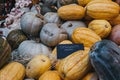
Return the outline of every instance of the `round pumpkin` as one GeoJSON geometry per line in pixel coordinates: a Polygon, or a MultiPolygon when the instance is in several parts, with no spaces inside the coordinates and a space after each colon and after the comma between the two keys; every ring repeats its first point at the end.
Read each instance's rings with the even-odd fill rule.
{"type": "Polygon", "coordinates": [[[1,36],[0,37],[0,68],[3,67],[3,66],[7,61],[9,58],[11,54],[11,48],[5,37],[1,36]]]}
{"type": "Polygon", "coordinates": [[[59,17],[65,20],[79,20],[83,18],[85,14],[85,10],[82,6],[76,5],[67,5],[63,6],[58,9],[58,13],[59,17]]]}
{"type": "Polygon", "coordinates": [[[43,54],[47,56],[49,56],[50,52],[51,54],[51,49],[43,44],[41,43],[36,42],[32,40],[27,40],[23,41],[19,46],[18,49],[12,52],[11,59],[13,61],[17,61],[24,64],[25,66],[29,61],[30,59],[39,54],[43,54]]]}
{"type": "Polygon", "coordinates": [[[29,63],[27,64],[26,69],[26,74],[28,78],[33,78],[38,79],[45,71],[50,70],[51,66],[51,64],[50,60],[47,56],[43,55],[38,55],[34,57],[33,57],[29,63]]]}
{"type": "Polygon", "coordinates": [[[67,33],[64,29],[60,27],[55,23],[49,23],[45,24],[41,30],[40,35],[41,42],[48,46],[55,46],[60,42],[66,39],[67,39],[67,33]]]}
{"type": "Polygon", "coordinates": [[[85,50],[79,50],[75,52],[63,59],[60,63],[59,68],[58,66],[58,71],[63,80],[81,80],[82,77],[85,76],[89,69],[90,68],[89,55],[88,53],[90,49],[86,47],[85,50]]]}
{"type": "Polygon", "coordinates": [[[41,28],[42,28],[44,20],[43,22],[42,18],[39,18],[41,17],[37,15],[33,12],[28,12],[26,13],[22,16],[20,21],[21,29],[27,34],[31,36],[38,36],[39,33],[41,28]]]}
{"type": "Polygon", "coordinates": [[[109,39],[119,45],[120,45],[120,24],[118,25],[117,25],[113,27],[111,32],[109,36],[109,39]]]}
{"type": "Polygon", "coordinates": [[[8,64],[0,70],[0,80],[23,80],[25,76],[25,67],[21,64],[17,62],[12,62],[8,64]]]}
{"type": "Polygon", "coordinates": [[[120,13],[118,16],[111,20],[110,21],[111,25],[115,26],[116,25],[120,24],[120,13]]]}
{"type": "Polygon", "coordinates": [[[112,1],[104,0],[94,0],[90,2],[86,5],[86,14],[91,17],[97,19],[103,19],[110,20],[118,16],[119,14],[119,5],[116,3],[112,1]]]}
{"type": "Polygon", "coordinates": [[[78,27],[86,27],[86,24],[84,22],[80,21],[67,21],[60,26],[67,31],[68,37],[70,40],[71,38],[71,36],[74,29],[78,27]]]}
{"type": "Polygon", "coordinates": [[[60,23],[60,19],[57,13],[53,12],[47,12],[44,16],[44,20],[48,23],[60,23]]]}
{"type": "Polygon", "coordinates": [[[61,79],[58,72],[56,71],[47,71],[41,75],[39,79],[40,80],[61,80],[61,79]]]}
{"type": "Polygon", "coordinates": [[[102,38],[106,38],[109,34],[111,31],[112,26],[110,24],[107,20],[94,20],[90,22],[88,26],[88,28],[92,30],[102,38]]]}
{"type": "Polygon", "coordinates": [[[81,44],[81,43],[86,47],[90,47],[96,42],[101,40],[100,36],[98,36],[95,32],[88,28],[76,28],[73,32],[72,36],[72,40],[74,43],[81,44]]]}
{"type": "Polygon", "coordinates": [[[7,36],[7,40],[9,43],[13,50],[17,48],[18,48],[18,47],[22,41],[27,40],[27,37],[26,36],[21,29],[15,29],[17,30],[12,30],[7,36]]]}

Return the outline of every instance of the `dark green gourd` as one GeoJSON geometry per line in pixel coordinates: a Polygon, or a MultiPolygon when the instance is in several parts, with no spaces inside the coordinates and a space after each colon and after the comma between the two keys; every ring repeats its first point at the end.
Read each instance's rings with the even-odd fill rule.
{"type": "Polygon", "coordinates": [[[6,63],[10,56],[11,52],[11,48],[5,37],[0,36],[0,68],[3,67],[4,64],[6,63]]]}
{"type": "Polygon", "coordinates": [[[7,40],[13,50],[17,48],[18,48],[18,47],[22,41],[27,40],[27,36],[25,35],[21,29],[14,29],[16,30],[12,30],[9,34],[8,33],[7,40]]]}
{"type": "Polygon", "coordinates": [[[103,40],[101,41],[100,41],[96,43],[91,47],[90,54],[90,59],[92,64],[98,75],[100,80],[120,80],[120,48],[113,42],[109,40],[103,40]]]}

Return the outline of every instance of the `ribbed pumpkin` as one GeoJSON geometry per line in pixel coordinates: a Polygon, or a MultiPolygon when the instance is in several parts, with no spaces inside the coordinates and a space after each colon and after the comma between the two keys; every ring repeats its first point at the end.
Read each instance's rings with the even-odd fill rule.
{"type": "Polygon", "coordinates": [[[76,5],[67,5],[60,7],[58,10],[58,14],[60,17],[61,18],[65,20],[78,20],[83,18],[85,14],[85,10],[82,6],[76,5]]]}
{"type": "Polygon", "coordinates": [[[59,68],[58,66],[58,71],[60,75],[62,78],[62,79],[67,80],[78,80],[82,78],[88,71],[90,67],[89,56],[88,51],[89,53],[89,48],[85,48],[85,50],[80,50],[75,52],[63,59],[60,63],[59,68]]]}
{"type": "Polygon", "coordinates": [[[43,17],[39,17],[41,16],[33,12],[28,12],[26,13],[21,17],[20,22],[21,28],[23,31],[24,32],[29,35],[32,36],[36,37],[36,35],[37,37],[39,33],[41,28],[42,28],[44,22],[43,17]]]}
{"type": "Polygon", "coordinates": [[[25,67],[21,64],[17,62],[12,62],[10,63],[4,67],[4,68],[0,70],[0,80],[23,80],[25,75],[25,67]]]}
{"type": "Polygon", "coordinates": [[[37,41],[30,40],[26,40],[21,43],[16,51],[12,52],[12,53],[11,57],[12,55],[11,59],[12,61],[16,61],[21,63],[25,65],[30,61],[30,59],[37,55],[42,54],[47,55],[45,56],[49,56],[50,52],[51,54],[51,49],[43,44],[41,43],[35,42],[37,41]]]}
{"type": "Polygon", "coordinates": [[[21,29],[15,29],[17,30],[13,30],[8,34],[7,38],[7,42],[8,41],[12,48],[13,49],[19,48],[18,47],[22,41],[27,40],[27,37],[26,36],[21,29]]]}
{"type": "Polygon", "coordinates": [[[55,46],[60,42],[67,39],[67,34],[66,30],[62,28],[56,23],[48,23],[46,24],[45,24],[41,30],[40,35],[41,42],[48,46],[55,46]]]}
{"type": "Polygon", "coordinates": [[[6,63],[10,56],[11,52],[11,48],[5,37],[0,36],[0,68],[6,63]]]}
{"type": "Polygon", "coordinates": [[[86,24],[84,22],[80,21],[67,21],[60,26],[64,29],[65,29],[68,34],[68,38],[71,39],[71,36],[74,29],[78,27],[86,27],[86,24]]]}
{"type": "Polygon", "coordinates": [[[106,38],[109,34],[111,31],[112,26],[110,24],[107,20],[94,20],[90,22],[88,26],[88,28],[92,30],[102,38],[106,38]]]}
{"type": "Polygon", "coordinates": [[[88,28],[76,28],[73,32],[72,37],[72,41],[75,43],[80,43],[84,44],[85,47],[90,47],[96,42],[101,40],[100,36],[98,36],[95,32],[88,28]]]}
{"type": "Polygon", "coordinates": [[[94,72],[90,72],[92,73],[88,73],[82,80],[98,80],[98,77],[96,73],[94,72]]]}
{"type": "Polygon", "coordinates": [[[93,18],[98,19],[103,19],[110,20],[118,16],[119,14],[119,5],[116,3],[112,1],[104,0],[94,0],[90,2],[86,5],[86,11],[87,15],[88,15],[93,18]]]}
{"type": "Polygon", "coordinates": [[[79,4],[79,5],[84,6],[90,2],[92,0],[77,0],[79,4]]]}
{"type": "Polygon", "coordinates": [[[33,60],[32,58],[31,60],[27,65],[26,70],[26,74],[28,78],[33,78],[37,79],[46,71],[50,70],[51,66],[51,64],[50,60],[47,56],[43,55],[38,55],[34,57],[33,56],[33,60]]]}
{"type": "Polygon", "coordinates": [[[60,19],[57,13],[53,12],[47,12],[44,16],[45,21],[48,23],[60,23],[60,19]]]}
{"type": "Polygon", "coordinates": [[[39,79],[40,80],[61,80],[59,73],[56,71],[47,71],[41,75],[39,79]]]}
{"type": "Polygon", "coordinates": [[[113,26],[120,24],[120,13],[118,16],[111,20],[110,21],[111,25],[115,25],[113,26]]]}

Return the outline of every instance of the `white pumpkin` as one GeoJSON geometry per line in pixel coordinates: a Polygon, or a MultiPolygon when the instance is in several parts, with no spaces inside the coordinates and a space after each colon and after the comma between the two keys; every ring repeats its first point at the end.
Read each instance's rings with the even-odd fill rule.
{"type": "Polygon", "coordinates": [[[53,12],[47,12],[44,16],[45,21],[48,23],[60,23],[60,19],[57,13],[53,12]]]}
{"type": "Polygon", "coordinates": [[[45,24],[41,30],[40,35],[41,42],[47,45],[48,46],[55,46],[60,42],[67,39],[67,34],[65,29],[61,28],[55,23],[49,23],[45,24]]]}
{"type": "Polygon", "coordinates": [[[43,54],[49,57],[49,56],[51,53],[51,49],[43,44],[41,43],[36,42],[32,40],[26,40],[22,42],[19,46],[16,52],[15,51],[12,53],[12,57],[11,57],[13,61],[17,61],[22,63],[26,65],[30,59],[39,54],[43,54]]]}
{"type": "MultiPolygon", "coordinates": [[[[34,36],[38,36],[39,33],[41,28],[42,28],[44,21],[43,21],[41,17],[40,19],[40,17],[35,14],[37,13],[32,12],[28,12],[24,14],[21,18],[20,22],[21,28],[26,34],[34,36]]],[[[40,15],[40,14],[39,13],[39,15],[40,15]]]]}
{"type": "Polygon", "coordinates": [[[66,30],[68,34],[68,38],[71,39],[71,36],[74,29],[78,27],[86,27],[85,23],[81,21],[67,21],[60,26],[66,30]]]}

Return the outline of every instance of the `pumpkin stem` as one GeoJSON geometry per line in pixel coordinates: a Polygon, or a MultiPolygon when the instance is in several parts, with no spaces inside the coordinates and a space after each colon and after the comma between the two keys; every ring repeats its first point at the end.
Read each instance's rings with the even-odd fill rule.
{"type": "Polygon", "coordinates": [[[61,26],[62,25],[57,23],[59,29],[61,27],[61,26]]]}
{"type": "Polygon", "coordinates": [[[38,14],[40,14],[41,10],[40,6],[36,5],[35,6],[35,7],[37,11],[38,14]]]}
{"type": "Polygon", "coordinates": [[[44,17],[40,14],[36,14],[36,17],[40,18],[40,19],[44,20],[44,17]]]}
{"type": "Polygon", "coordinates": [[[50,7],[56,10],[57,10],[59,9],[55,6],[53,5],[50,7]]]}
{"type": "Polygon", "coordinates": [[[72,27],[73,26],[71,22],[68,26],[68,27],[72,27]]]}

